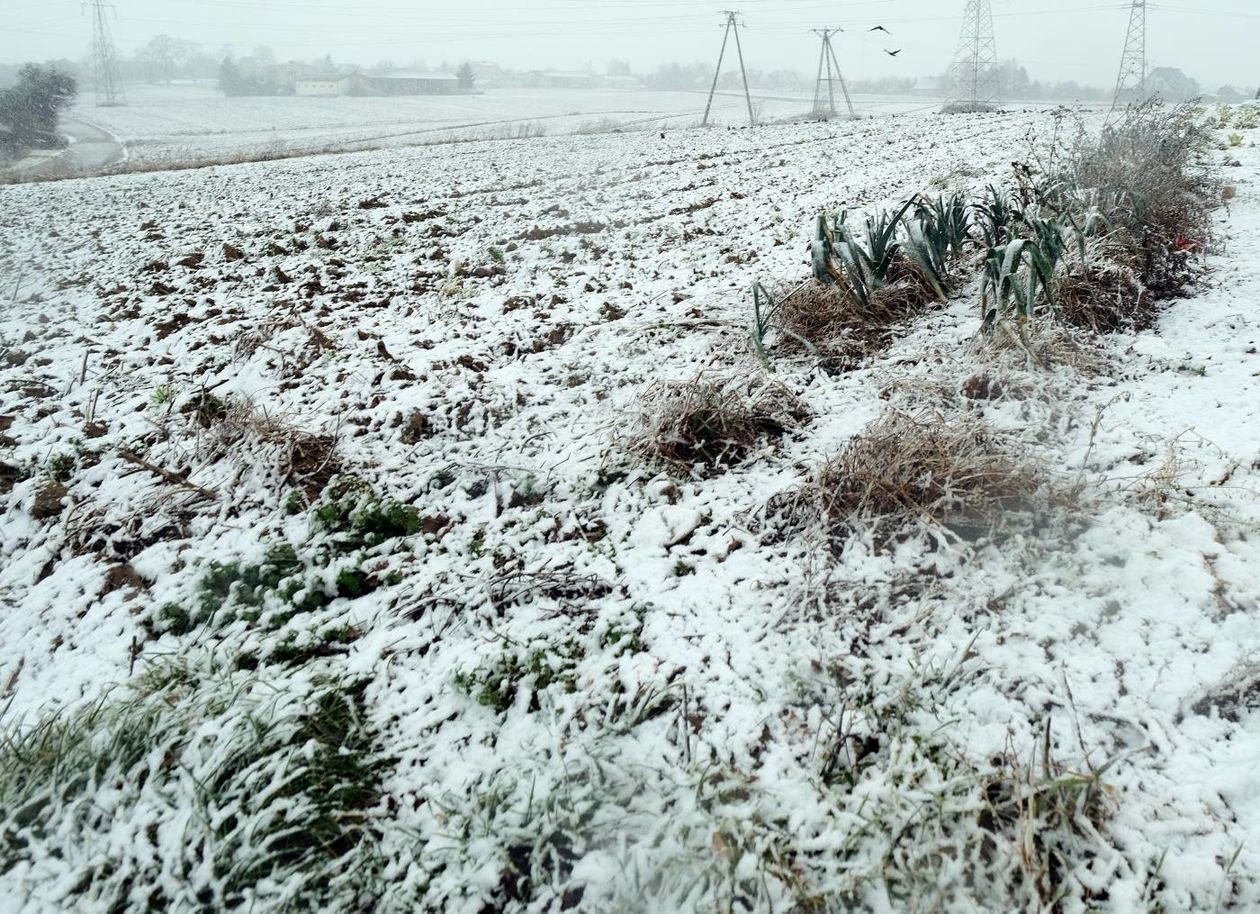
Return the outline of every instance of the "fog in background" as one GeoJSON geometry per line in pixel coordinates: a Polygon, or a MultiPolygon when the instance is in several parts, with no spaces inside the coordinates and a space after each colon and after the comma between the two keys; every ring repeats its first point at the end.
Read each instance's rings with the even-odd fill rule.
{"type": "MultiPolygon", "coordinates": [[[[715,62],[722,35],[719,1],[700,0],[303,0],[115,0],[116,17],[109,19],[119,56],[129,57],[160,32],[198,43],[209,54],[247,53],[261,44],[273,49],[278,59],[315,59],[329,55],[340,63],[413,65],[490,60],[510,69],[591,68],[603,72],[611,59],[628,61],[634,73],[648,72],[667,62],[715,62]]],[[[966,0],[851,0],[836,2],[784,0],[744,0],[729,5],[742,9],[747,66],[760,70],[793,69],[812,76],[818,47],[808,28],[841,26],[847,30],[835,40],[846,75],[854,79],[931,77],[946,70],[955,47],[966,0]],[[883,24],[893,35],[866,30],[883,24]],[[883,52],[902,49],[896,59],[883,52]]],[[[1113,86],[1128,19],[1128,3],[1074,0],[992,0],[1000,59],[1017,58],[1034,79],[1113,86]]],[[[1210,91],[1225,84],[1253,86],[1260,80],[1260,4],[1255,0],[1185,0],[1151,6],[1147,53],[1152,67],[1179,67],[1210,91]]],[[[92,25],[79,0],[0,0],[0,64],[59,58],[85,59],[92,25]]]]}

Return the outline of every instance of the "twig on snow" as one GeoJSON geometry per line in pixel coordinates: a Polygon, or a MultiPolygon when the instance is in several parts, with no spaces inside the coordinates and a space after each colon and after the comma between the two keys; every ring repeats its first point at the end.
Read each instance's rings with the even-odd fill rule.
{"type": "Polygon", "coordinates": [[[119,455],[122,459],[149,471],[170,483],[193,491],[210,500],[217,500],[217,494],[211,490],[192,483],[177,474],[159,467],[147,461],[130,451],[120,450],[119,455]]]}

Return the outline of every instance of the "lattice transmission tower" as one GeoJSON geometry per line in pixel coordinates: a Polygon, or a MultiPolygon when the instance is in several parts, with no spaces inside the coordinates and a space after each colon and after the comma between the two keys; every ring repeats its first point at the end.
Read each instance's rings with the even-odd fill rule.
{"type": "Polygon", "coordinates": [[[83,6],[89,9],[93,20],[93,34],[92,49],[96,103],[98,107],[111,107],[126,104],[116,56],[109,30],[106,11],[114,11],[113,5],[102,0],[88,0],[83,6]]]}
{"type": "Polygon", "coordinates": [[[702,125],[708,126],[713,101],[721,74],[724,57],[728,42],[732,34],[734,35],[743,82],[744,92],[747,104],[750,125],[755,126],[756,122],[740,40],[739,31],[740,12],[731,10],[726,10],[721,13],[726,17],[724,37],[713,82],[706,107],[702,125]]]}
{"type": "Polygon", "coordinates": [[[856,114],[831,41],[831,35],[844,30],[837,28],[811,30],[813,34],[820,36],[822,43],[812,112],[814,117],[830,119],[837,117],[835,85],[839,84],[850,118],[857,119],[856,114]]]}
{"type": "Polygon", "coordinates": [[[1111,111],[1113,114],[1127,102],[1145,100],[1147,93],[1146,20],[1147,0],[1132,0],[1130,19],[1111,111]]]}
{"type": "Polygon", "coordinates": [[[1000,99],[1000,91],[997,48],[990,0],[968,0],[954,61],[949,70],[949,96],[944,110],[949,113],[961,113],[995,111],[1000,99]]]}

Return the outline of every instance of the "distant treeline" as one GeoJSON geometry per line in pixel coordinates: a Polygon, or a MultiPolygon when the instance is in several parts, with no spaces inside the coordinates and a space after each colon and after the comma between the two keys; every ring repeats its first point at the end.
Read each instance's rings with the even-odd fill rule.
{"type": "MultiPolygon", "coordinates": [[[[370,65],[334,61],[331,55],[303,60],[281,60],[265,45],[247,54],[212,55],[195,42],[160,34],[118,63],[125,82],[163,83],[178,80],[215,81],[229,95],[277,95],[291,93],[298,79],[359,72],[382,76],[396,71],[423,72],[430,69],[423,60],[410,60],[399,66],[387,59],[370,65]]],[[[627,60],[611,60],[605,67],[574,70],[535,68],[514,71],[486,61],[443,62],[433,70],[454,75],[466,66],[478,88],[638,88],[681,91],[708,91],[714,78],[712,61],[664,64],[649,72],[635,73],[627,60]]],[[[1004,100],[1096,101],[1110,99],[1111,86],[1091,86],[1072,81],[1035,80],[1016,59],[1001,62],[997,74],[1004,100]]],[[[1173,102],[1198,97],[1232,104],[1256,96],[1254,87],[1223,86],[1213,91],[1173,67],[1153,69],[1149,80],[1165,98],[1173,102]]],[[[944,96],[950,94],[949,75],[861,78],[849,72],[847,84],[851,92],[863,94],[944,96]]],[[[750,87],[763,92],[813,92],[815,73],[787,69],[753,69],[747,70],[750,87]]],[[[90,85],[91,68],[68,59],[47,64],[90,85]]],[[[721,90],[742,90],[739,68],[729,60],[717,84],[721,90]]],[[[0,65],[0,88],[16,84],[19,66],[0,65]]]]}

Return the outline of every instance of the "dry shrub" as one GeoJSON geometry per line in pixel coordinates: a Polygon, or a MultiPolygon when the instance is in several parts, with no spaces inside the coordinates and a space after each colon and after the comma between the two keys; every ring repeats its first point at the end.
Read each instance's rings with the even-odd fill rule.
{"type": "Polygon", "coordinates": [[[874,528],[879,540],[899,539],[923,523],[943,528],[970,540],[992,532],[1010,518],[1027,516],[1028,510],[1042,501],[1047,490],[1044,471],[1033,461],[1016,456],[1014,447],[1002,436],[971,415],[948,419],[938,415],[915,417],[895,412],[887,414],[849,441],[839,455],[824,465],[811,482],[780,507],[795,521],[821,520],[831,532],[844,534],[862,526],[874,528]]]}
{"type": "Polygon", "coordinates": [[[1132,106],[1121,121],[1105,129],[1099,139],[1081,139],[1072,153],[1079,186],[1095,189],[1102,204],[1128,234],[1143,284],[1158,298],[1177,295],[1198,276],[1192,264],[1194,252],[1204,250],[1211,238],[1211,213],[1221,200],[1221,184],[1210,175],[1204,155],[1211,135],[1191,104],[1168,106],[1154,101],[1132,106]]]}
{"type": "Polygon", "coordinates": [[[808,421],[809,414],[799,399],[782,385],[760,378],[749,381],[707,379],[700,375],[688,381],[662,384],[648,394],[638,429],[631,438],[630,450],[653,461],[688,471],[713,470],[742,462],[761,441],[781,438],[787,431],[808,421]]]}

